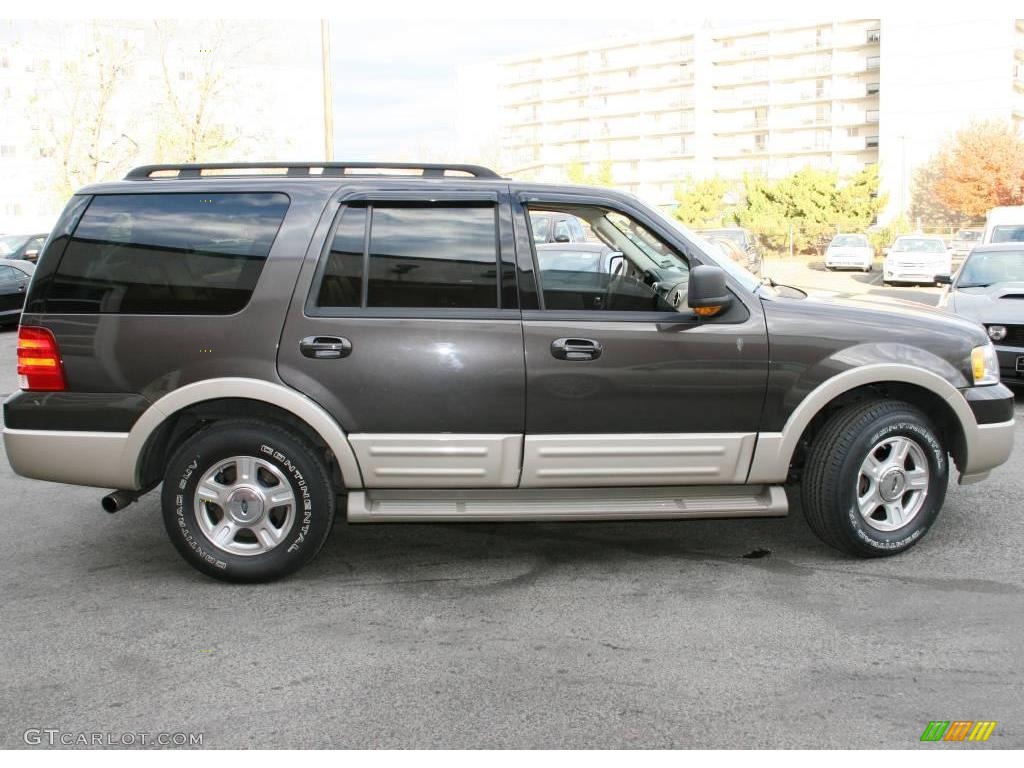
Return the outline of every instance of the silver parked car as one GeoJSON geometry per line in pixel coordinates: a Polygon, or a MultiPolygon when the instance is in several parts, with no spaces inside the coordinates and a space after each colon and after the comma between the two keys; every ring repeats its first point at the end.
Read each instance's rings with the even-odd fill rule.
{"type": "Polygon", "coordinates": [[[941,299],[939,306],[983,324],[995,345],[1003,381],[1024,384],[1024,242],[976,246],[941,299]]]}

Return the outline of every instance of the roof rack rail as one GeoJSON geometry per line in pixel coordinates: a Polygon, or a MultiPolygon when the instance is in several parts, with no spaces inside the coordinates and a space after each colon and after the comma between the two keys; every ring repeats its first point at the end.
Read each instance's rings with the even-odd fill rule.
{"type": "Polygon", "coordinates": [[[280,175],[292,177],[328,177],[390,175],[369,172],[397,170],[420,171],[420,176],[427,178],[442,178],[451,174],[467,175],[477,178],[501,178],[496,172],[483,166],[467,164],[374,162],[242,162],[234,163],[157,164],[136,167],[125,176],[125,180],[174,179],[195,179],[212,176],[239,175],[280,175]],[[240,171],[253,170],[253,174],[226,174],[204,173],[210,171],[240,171]]]}

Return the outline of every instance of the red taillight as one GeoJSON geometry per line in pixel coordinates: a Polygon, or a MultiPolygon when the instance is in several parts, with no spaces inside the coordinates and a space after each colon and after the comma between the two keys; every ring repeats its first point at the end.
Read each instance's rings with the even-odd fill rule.
{"type": "Polygon", "coordinates": [[[53,335],[48,329],[22,326],[19,330],[17,345],[17,372],[21,389],[28,391],[63,391],[66,387],[63,368],[58,347],[53,335]]]}

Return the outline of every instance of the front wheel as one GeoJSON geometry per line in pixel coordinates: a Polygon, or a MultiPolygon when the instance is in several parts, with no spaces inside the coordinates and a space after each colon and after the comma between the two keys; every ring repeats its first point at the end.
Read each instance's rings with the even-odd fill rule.
{"type": "Polygon", "coordinates": [[[928,417],[916,407],[902,401],[874,400],[852,405],[834,415],[810,444],[801,491],[802,506],[810,527],[824,542],[848,553],[863,557],[889,556],[909,549],[923,537],[937,517],[945,498],[949,470],[947,453],[928,417]]]}
{"type": "Polygon", "coordinates": [[[260,422],[233,420],[213,423],[187,440],[171,457],[163,483],[162,504],[165,525],[172,542],[184,559],[203,573],[225,581],[258,582],[274,580],[295,571],[313,559],[327,539],[334,518],[335,496],[324,460],[305,440],[285,429],[260,422]]]}

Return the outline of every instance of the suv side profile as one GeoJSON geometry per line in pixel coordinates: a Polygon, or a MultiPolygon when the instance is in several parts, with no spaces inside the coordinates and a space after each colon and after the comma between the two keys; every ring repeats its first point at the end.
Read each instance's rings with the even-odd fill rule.
{"type": "Polygon", "coordinates": [[[159,485],[167,534],[183,557],[204,574],[230,581],[267,581],[307,564],[325,543],[337,513],[352,522],[673,519],[786,515],[794,492],[812,529],[826,544],[864,558],[896,554],[918,543],[936,520],[954,466],[963,482],[980,481],[1012,452],[1014,397],[1001,383],[993,346],[981,326],[925,307],[882,310],[867,301],[812,298],[798,290],[760,282],[742,268],[707,251],[703,240],[631,197],[608,189],[517,183],[478,166],[342,163],[145,166],[118,182],[87,187],[71,199],[39,258],[19,330],[18,367],[22,390],[5,401],[4,442],[12,468],[25,477],[112,489],[103,508],[115,512],[159,485]],[[574,220],[605,248],[539,260],[532,218],[552,214],[574,220]]]}

